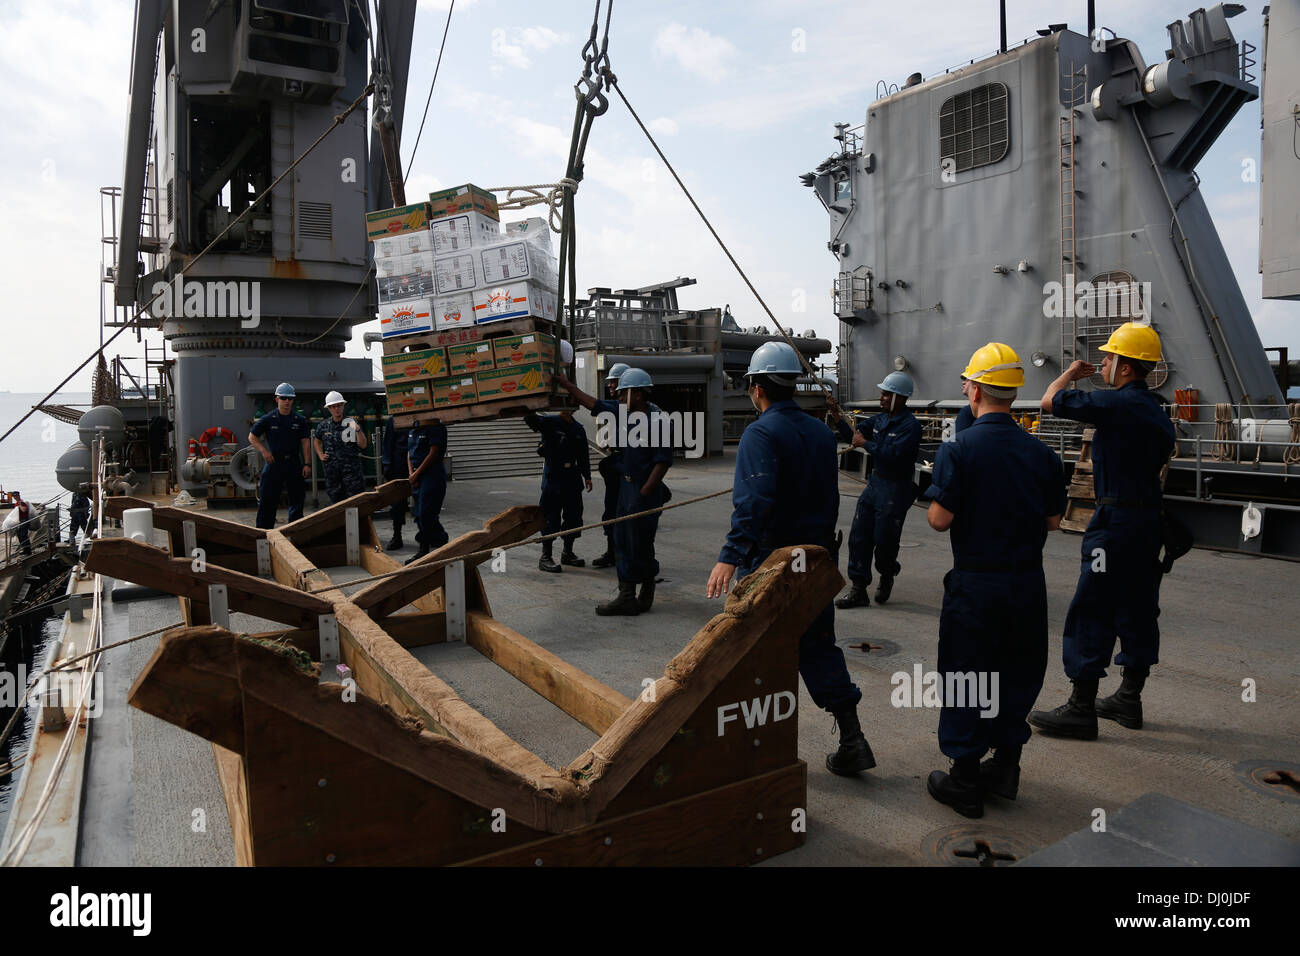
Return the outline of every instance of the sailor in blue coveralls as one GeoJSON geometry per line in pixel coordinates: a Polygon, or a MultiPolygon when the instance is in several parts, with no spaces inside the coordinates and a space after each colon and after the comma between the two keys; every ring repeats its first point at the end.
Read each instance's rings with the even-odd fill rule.
{"type": "MultiPolygon", "coordinates": [[[[738,450],[733,490],[732,527],[706,586],[707,598],[725,595],[734,576],[741,578],[755,570],[778,547],[809,545],[825,548],[835,557],[835,527],[839,508],[838,469],[835,440],[824,424],[801,410],[793,400],[795,381],[802,370],[799,358],[788,342],[769,342],[754,350],[747,374],[750,398],[761,415],[744,430],[738,450]]],[[[850,678],[842,652],[835,642],[833,603],[829,601],[800,639],[799,671],[815,704],[833,714],[840,733],[839,751],[827,756],[827,768],[838,775],[853,775],[876,766],[874,757],[860,726],[856,708],[862,694],[850,678]]]]}
{"type": "Polygon", "coordinates": [[[1047,596],[1041,555],[1048,531],[1057,529],[1065,502],[1064,472],[1057,453],[1022,429],[1010,414],[1011,404],[1024,380],[1023,368],[1011,347],[992,342],[975,352],[966,371],[974,423],[937,450],[927,517],[935,531],[950,531],[954,567],[945,575],[939,634],[937,670],[944,678],[944,699],[938,730],[940,750],[954,761],[951,772],[933,771],[926,785],[930,795],[968,817],[981,817],[986,792],[1014,800],[1018,789],[1020,751],[1032,734],[1025,720],[1042,687],[1047,661],[1047,596]],[[981,765],[980,759],[992,748],[996,754],[981,765]]]}
{"type": "Polygon", "coordinates": [[[287,489],[289,506],[287,520],[292,522],[302,517],[306,490],[305,480],[310,476],[310,425],[305,417],[293,411],[296,390],[288,383],[281,383],[275,390],[277,409],[254,422],[247,441],[259,451],[265,462],[259,485],[259,502],[255,527],[267,529],[274,527],[276,512],[281,491],[287,489]]]}
{"type": "Polygon", "coordinates": [[[1174,447],[1175,431],[1145,379],[1162,354],[1159,336],[1151,326],[1130,321],[1114,332],[1102,350],[1107,353],[1100,370],[1113,389],[1090,391],[1066,388],[1070,383],[1096,374],[1096,367],[1076,360],[1049,388],[1040,403],[1044,411],[1095,426],[1092,453],[1096,508],[1082,542],[1081,574],[1065,623],[1063,641],[1064,668],[1074,687],[1068,702],[1052,711],[1034,711],[1029,723],[1047,734],[1094,740],[1098,733],[1097,717],[1112,719],[1129,728],[1139,730],[1142,724],[1141,692],[1151,667],[1157,663],[1159,642],[1159,593],[1162,571],[1158,556],[1162,541],[1160,473],[1174,447]],[[1099,680],[1104,677],[1118,636],[1121,650],[1113,661],[1123,668],[1122,684],[1115,695],[1096,700],[1099,680]]]}
{"type": "MultiPolygon", "coordinates": [[[[537,451],[545,460],[539,505],[545,516],[544,536],[579,527],[583,520],[582,492],[592,490],[586,430],[573,419],[572,411],[565,410],[556,415],[540,415],[531,411],[524,416],[525,425],[543,435],[537,451]]],[[[559,564],[553,560],[553,539],[542,542],[543,553],[539,563],[539,570],[555,573],[562,572],[562,564],[582,568],[586,563],[573,552],[573,544],[579,533],[562,536],[563,548],[559,564]]]]}
{"type": "MultiPolygon", "coordinates": [[[[409,469],[407,461],[408,441],[410,429],[400,429],[395,426],[394,419],[390,415],[384,425],[384,431],[381,447],[381,463],[385,481],[408,478],[409,469]]],[[[409,504],[405,498],[390,505],[393,536],[385,550],[394,551],[404,547],[402,532],[409,504]]]]}
{"type": "MultiPolygon", "coordinates": [[[[669,501],[670,493],[662,480],[673,459],[673,435],[664,436],[666,417],[661,410],[647,399],[653,385],[650,375],[641,369],[629,368],[620,377],[618,386],[619,402],[591,397],[560,373],[555,380],[580,403],[596,415],[610,415],[628,431],[619,437],[622,455],[618,518],[659,507],[669,501]],[[625,416],[619,416],[620,407],[625,408],[625,416]]],[[[659,517],[657,513],[615,524],[615,546],[619,589],[614,600],[595,608],[598,615],[636,615],[649,610],[653,603],[659,565],[655,557],[654,546],[659,517]]]]}
{"type": "Polygon", "coordinates": [[[405,563],[409,564],[448,542],[449,537],[439,518],[447,487],[444,463],[448,436],[446,426],[439,421],[420,424],[411,430],[408,442],[408,466],[414,502],[414,512],[418,530],[416,538],[418,546],[417,553],[405,563]]]}
{"type": "Polygon", "coordinates": [[[838,608],[845,609],[871,605],[867,589],[870,583],[873,553],[880,579],[875,596],[878,603],[886,603],[891,593],[894,580],[900,569],[897,559],[903,524],[915,498],[914,469],[922,435],[921,425],[905,404],[914,391],[913,381],[905,372],[891,372],[880,385],[882,412],[852,429],[843,421],[833,400],[827,400],[840,439],[868,452],[873,458],[873,469],[867,485],[859,497],[849,537],[848,577],[851,583],[850,590],[834,602],[838,608]]]}
{"type": "MultiPolygon", "coordinates": [[[[611,432],[609,454],[601,459],[598,469],[604,483],[604,499],[601,521],[605,523],[616,516],[619,491],[621,483],[621,450],[618,446],[616,432],[611,432]]],[[[607,525],[603,528],[606,540],[606,551],[592,561],[592,568],[604,569],[615,566],[614,525],[607,525]]],[[[605,398],[617,401],[617,388],[619,379],[628,366],[620,361],[610,367],[605,380],[605,398]]]]}

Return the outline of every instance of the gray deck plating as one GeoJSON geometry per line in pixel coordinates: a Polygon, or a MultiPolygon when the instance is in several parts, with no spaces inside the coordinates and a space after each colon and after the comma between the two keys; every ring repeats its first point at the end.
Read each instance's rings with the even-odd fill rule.
{"type": "MultiPolygon", "coordinates": [[[[1172,793],[1199,808],[1278,836],[1300,839],[1300,801],[1283,801],[1249,790],[1233,771],[1243,759],[1297,761],[1294,731],[1300,711],[1300,666],[1292,636],[1300,611],[1295,564],[1196,551],[1181,560],[1162,590],[1162,656],[1145,693],[1147,728],[1134,733],[1104,721],[1096,743],[1034,738],[1025,750],[1020,797],[1016,803],[990,802],[983,823],[1040,850],[1090,825],[1098,806],[1115,821],[1123,808],[1152,791],[1172,793]],[[1241,700],[1246,678],[1256,682],[1257,702],[1241,700]]],[[[921,865],[928,833],[967,821],[927,797],[923,782],[929,771],[948,766],[936,747],[937,710],[892,706],[893,673],[934,669],[942,576],[951,565],[948,540],[929,529],[919,508],[908,515],[900,558],[903,568],[888,606],[837,613],[837,636],[864,696],[860,713],[879,766],[856,780],[834,777],[824,770],[824,755],[835,746],[830,719],[802,692],[801,757],[809,763],[809,826],[807,846],[770,862],[789,865],[921,865]],[[885,646],[886,656],[850,648],[865,641],[885,646]]],[[[725,496],[663,514],[657,543],[663,578],[653,612],[636,618],[600,619],[590,609],[613,593],[614,572],[577,568],[554,576],[537,570],[538,547],[510,551],[505,574],[483,571],[495,617],[628,696],[635,695],[721,606],[704,598],[704,585],[730,521],[730,500],[725,496]]],[[[231,839],[209,745],[169,725],[123,706],[125,692],[153,651],[154,638],[109,653],[105,672],[110,701],[94,729],[81,859],[84,864],[231,864],[231,839]],[[206,833],[192,830],[195,808],[206,813],[206,833]]],[[[591,734],[472,650],[459,644],[418,648],[417,656],[504,730],[549,762],[566,763],[592,740],[591,734]]],[[[1053,706],[1069,693],[1060,665],[1061,629],[1078,571],[1080,537],[1053,533],[1046,548],[1050,625],[1049,670],[1040,703],[1053,706]]],[[[533,477],[451,483],[442,515],[453,537],[513,504],[536,502],[538,491],[533,477]]],[[[668,475],[676,501],[729,486],[734,460],[725,458],[677,464],[668,475]]],[[[141,632],[180,619],[173,598],[120,605],[112,635],[141,632]]],[[[840,525],[847,534],[859,485],[844,478],[840,525]]],[[[576,548],[588,561],[603,549],[603,538],[586,534],[576,548]]],[[[599,486],[586,500],[588,521],[600,513],[599,486]]],[[[270,629],[252,618],[235,626],[270,629]]],[[[1109,693],[1118,674],[1102,684],[1109,693]]]]}

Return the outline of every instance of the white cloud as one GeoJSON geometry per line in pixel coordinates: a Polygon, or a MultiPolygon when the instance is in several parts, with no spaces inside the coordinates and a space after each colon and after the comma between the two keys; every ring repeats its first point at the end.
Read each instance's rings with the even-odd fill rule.
{"type": "Polygon", "coordinates": [[[676,135],[679,130],[678,123],[673,119],[666,117],[660,117],[651,121],[647,124],[649,129],[654,133],[671,136],[676,135]]]}
{"type": "Polygon", "coordinates": [[[730,73],[730,62],[737,53],[736,47],[724,37],[718,36],[698,27],[689,28],[682,24],[674,22],[661,28],[654,39],[653,48],[655,56],[676,61],[685,71],[702,77],[716,83],[730,73]]]}
{"type": "Polygon", "coordinates": [[[519,69],[529,69],[532,65],[532,58],[528,55],[528,51],[543,52],[558,44],[567,42],[569,35],[558,33],[544,26],[507,30],[503,28],[494,28],[491,33],[491,51],[494,57],[502,61],[507,65],[519,69]]]}

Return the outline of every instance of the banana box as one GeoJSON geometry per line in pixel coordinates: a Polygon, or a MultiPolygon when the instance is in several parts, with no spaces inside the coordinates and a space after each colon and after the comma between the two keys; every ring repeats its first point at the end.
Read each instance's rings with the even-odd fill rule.
{"type": "Polygon", "coordinates": [[[437,408],[459,405],[473,404],[479,400],[474,376],[470,375],[456,376],[449,379],[433,382],[433,401],[437,408]]]}
{"type": "Polygon", "coordinates": [[[391,355],[387,355],[382,358],[383,373],[386,384],[408,382],[421,379],[440,378],[447,376],[449,372],[446,350],[440,346],[391,355]]]}
{"type": "Polygon", "coordinates": [[[430,214],[428,202],[404,206],[365,213],[365,222],[367,239],[372,240],[426,229],[430,214]]]}
{"type": "Polygon", "coordinates": [[[483,401],[539,393],[548,393],[551,389],[551,372],[540,363],[533,363],[496,369],[478,373],[475,377],[478,389],[479,400],[483,401]]]}
{"type": "Polygon", "coordinates": [[[430,380],[420,380],[407,383],[390,383],[386,384],[387,409],[389,414],[396,415],[430,410],[434,407],[433,392],[430,380]]]}
{"type": "Polygon", "coordinates": [[[448,346],[448,356],[449,374],[454,376],[464,373],[471,374],[494,368],[495,364],[492,346],[488,340],[448,346]]]}
{"type": "Polygon", "coordinates": [[[493,340],[495,367],[502,368],[539,362],[554,363],[554,337],[546,334],[533,332],[520,335],[499,337],[493,340]]]}

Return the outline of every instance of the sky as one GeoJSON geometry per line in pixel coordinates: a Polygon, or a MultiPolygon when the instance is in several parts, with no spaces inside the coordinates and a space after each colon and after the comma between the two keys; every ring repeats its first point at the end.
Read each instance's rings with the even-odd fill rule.
{"type": "MultiPolygon", "coordinates": [[[[837,263],[826,250],[827,214],[797,178],[831,153],[834,122],[862,123],[879,81],[898,83],[915,70],[929,75],[995,51],[998,40],[997,4],[986,0],[926,0],[921,4],[857,0],[731,0],[709,3],[674,0],[617,0],[608,54],[620,85],[783,325],[838,340],[829,294],[837,263]]],[[[25,392],[50,390],[98,345],[101,306],[101,187],[121,182],[132,22],[131,0],[0,0],[0,138],[0,389],[25,392]]],[[[564,173],[574,106],[573,93],[593,8],[591,0],[457,0],[423,139],[412,161],[411,148],[434,68],[449,0],[419,0],[402,156],[409,198],[468,181],[486,187],[555,181],[564,173]]],[[[766,323],[766,317],[658,160],[620,101],[594,124],[577,200],[579,286],[636,287],[687,275],[699,281],[679,295],[684,308],[729,305],[742,326],[766,323]]],[[[1261,300],[1258,261],[1259,183],[1243,181],[1243,162],[1259,155],[1259,105],[1255,101],[1242,110],[1199,166],[1203,192],[1265,346],[1287,346],[1300,355],[1300,303],[1261,300]]],[[[1098,23],[1136,42],[1148,63],[1163,59],[1169,24],[1194,6],[1185,0],[1097,0],[1098,23]]],[[[1012,2],[1008,3],[1008,39],[1013,45],[1052,21],[1085,31],[1086,2],[1012,2]]],[[[1253,3],[1230,24],[1237,38],[1261,45],[1263,4],[1253,3]]],[[[125,357],[144,355],[132,332],[117,341],[125,357]]],[[[357,327],[347,355],[366,356],[360,335],[378,324],[357,327]]],[[[67,387],[89,389],[89,367],[67,387]]]]}

